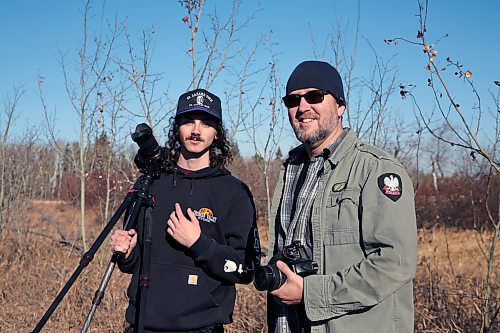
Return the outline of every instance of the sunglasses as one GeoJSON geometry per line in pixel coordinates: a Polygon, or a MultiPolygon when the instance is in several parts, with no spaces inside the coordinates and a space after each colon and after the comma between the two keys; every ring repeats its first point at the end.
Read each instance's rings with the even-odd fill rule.
{"type": "Polygon", "coordinates": [[[324,90],[313,90],[301,95],[297,94],[290,94],[283,97],[282,99],[284,103],[287,108],[293,108],[299,106],[302,96],[306,101],[307,103],[312,104],[316,104],[321,103],[324,99],[325,94],[331,94],[331,92],[324,90]]]}

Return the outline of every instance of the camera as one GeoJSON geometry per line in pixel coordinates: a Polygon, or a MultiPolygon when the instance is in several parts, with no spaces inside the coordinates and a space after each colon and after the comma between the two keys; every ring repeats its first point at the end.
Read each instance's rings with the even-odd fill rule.
{"type": "Polygon", "coordinates": [[[286,282],[286,276],[276,267],[276,262],[280,260],[287,264],[293,272],[303,277],[317,273],[318,269],[318,264],[309,258],[304,246],[298,241],[293,241],[291,245],[285,246],[281,252],[272,257],[267,266],[261,266],[256,269],[254,275],[254,285],[257,290],[263,291],[265,290],[272,291],[281,287],[286,282]]]}
{"type": "Polygon", "coordinates": [[[135,132],[131,134],[132,140],[137,143],[140,148],[134,159],[136,166],[140,169],[146,168],[151,165],[156,169],[159,169],[161,166],[161,148],[158,143],[153,134],[153,130],[145,123],[140,123],[142,124],[137,125],[135,132]]]}

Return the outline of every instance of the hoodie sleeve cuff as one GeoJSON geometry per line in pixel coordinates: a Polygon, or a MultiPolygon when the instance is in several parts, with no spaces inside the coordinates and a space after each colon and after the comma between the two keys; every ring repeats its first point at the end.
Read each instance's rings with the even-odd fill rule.
{"type": "Polygon", "coordinates": [[[204,254],[206,255],[211,245],[211,239],[206,236],[202,234],[201,234],[197,241],[189,248],[188,249],[188,253],[193,256],[197,259],[203,255],[204,254]]]}
{"type": "Polygon", "coordinates": [[[138,259],[137,246],[132,250],[132,252],[129,257],[118,262],[118,266],[121,271],[125,273],[132,273],[134,267],[138,259]]]}

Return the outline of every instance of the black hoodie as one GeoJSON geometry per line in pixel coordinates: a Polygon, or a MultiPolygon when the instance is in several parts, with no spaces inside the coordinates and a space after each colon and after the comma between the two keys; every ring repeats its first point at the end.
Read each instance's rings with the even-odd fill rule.
{"type": "MultiPolygon", "coordinates": [[[[146,329],[163,331],[172,330],[192,330],[216,324],[231,323],[236,294],[234,283],[251,283],[253,266],[260,262],[260,246],[256,224],[255,210],[251,193],[245,184],[231,175],[228,171],[217,168],[205,168],[200,170],[186,174],[176,171],[164,174],[153,185],[150,192],[156,199],[153,215],[153,231],[149,273],[150,278],[144,323],[146,329]],[[200,222],[201,236],[189,249],[176,242],[166,231],[168,218],[175,208],[174,204],[178,202],[187,217],[187,208],[191,208],[200,222]]],[[[122,271],[133,274],[127,293],[129,298],[129,305],[126,311],[126,320],[130,323],[135,324],[138,303],[140,264],[140,246],[136,246],[130,257],[118,265],[122,271]]],[[[142,218],[138,220],[139,245],[142,244],[142,218]]]]}

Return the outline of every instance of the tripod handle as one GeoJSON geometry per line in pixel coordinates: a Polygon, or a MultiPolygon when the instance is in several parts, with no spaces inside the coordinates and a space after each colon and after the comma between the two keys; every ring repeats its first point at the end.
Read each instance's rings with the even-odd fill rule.
{"type": "Polygon", "coordinates": [[[114,251],[112,256],[111,259],[112,262],[117,263],[123,260],[124,260],[126,254],[124,252],[120,251],[114,251]]]}

